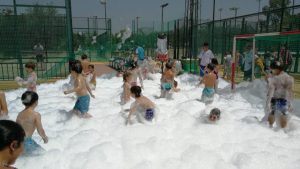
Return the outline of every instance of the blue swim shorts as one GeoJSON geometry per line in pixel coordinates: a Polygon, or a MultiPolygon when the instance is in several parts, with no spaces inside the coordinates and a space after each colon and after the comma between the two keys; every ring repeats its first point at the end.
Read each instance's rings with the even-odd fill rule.
{"type": "Polygon", "coordinates": [[[87,96],[82,96],[78,97],[74,107],[73,109],[76,110],[80,111],[83,114],[88,112],[89,111],[90,97],[89,95],[85,95],[87,96]]]}

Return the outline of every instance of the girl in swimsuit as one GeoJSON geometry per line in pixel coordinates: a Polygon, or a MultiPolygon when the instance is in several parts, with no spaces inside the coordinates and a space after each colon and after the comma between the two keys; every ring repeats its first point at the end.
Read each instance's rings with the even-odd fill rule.
{"type": "Polygon", "coordinates": [[[35,64],[31,62],[25,65],[26,70],[28,74],[28,76],[26,80],[25,80],[20,77],[16,77],[16,79],[15,79],[20,86],[25,85],[27,87],[27,91],[32,91],[36,92],[37,75],[36,74],[34,71],[35,67],[35,64]]]}

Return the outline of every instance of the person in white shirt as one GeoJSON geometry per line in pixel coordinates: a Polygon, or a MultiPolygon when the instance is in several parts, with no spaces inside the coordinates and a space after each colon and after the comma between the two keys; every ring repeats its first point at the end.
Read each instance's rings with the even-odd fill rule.
{"type": "Polygon", "coordinates": [[[203,45],[203,49],[200,54],[199,57],[200,74],[200,77],[203,77],[205,73],[205,68],[210,62],[211,64],[211,59],[215,57],[214,56],[212,52],[209,48],[209,46],[207,42],[206,41],[203,45]]]}

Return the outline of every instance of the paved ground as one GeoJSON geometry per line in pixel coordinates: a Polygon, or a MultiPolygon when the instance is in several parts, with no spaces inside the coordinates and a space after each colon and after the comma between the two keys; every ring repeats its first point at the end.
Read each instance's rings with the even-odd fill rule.
{"type": "Polygon", "coordinates": [[[94,63],[91,63],[95,65],[95,68],[97,76],[100,76],[104,74],[111,73],[116,73],[116,71],[110,67],[106,65],[108,65],[108,63],[93,62],[94,63]]]}

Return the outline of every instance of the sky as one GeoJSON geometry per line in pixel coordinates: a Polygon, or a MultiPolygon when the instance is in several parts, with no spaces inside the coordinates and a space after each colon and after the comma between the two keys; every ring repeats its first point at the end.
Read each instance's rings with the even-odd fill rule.
{"type": "MultiPolygon", "coordinates": [[[[112,19],[112,30],[114,33],[119,31],[127,26],[131,27],[133,18],[140,17],[139,22],[139,27],[152,27],[154,22],[155,26],[159,28],[159,25],[161,21],[161,10],[160,5],[163,3],[170,3],[164,10],[164,20],[167,21],[173,20],[184,17],[185,0],[107,0],[107,17],[112,19]]],[[[216,20],[220,18],[219,8],[222,8],[222,18],[234,17],[234,12],[229,10],[230,7],[238,7],[238,15],[243,15],[253,13],[258,11],[258,0],[216,0],[215,8],[216,8],[215,16],[216,20]]],[[[73,17],[91,17],[95,16],[104,18],[104,6],[100,4],[100,0],[72,0],[72,11],[73,17]]],[[[213,0],[201,0],[202,7],[201,18],[204,19],[212,19],[213,0]]],[[[17,2],[24,3],[28,3],[37,2],[41,4],[45,4],[51,2],[56,5],[64,4],[64,0],[17,0],[17,2]]],[[[0,0],[0,4],[11,4],[13,0],[0,0]]],[[[268,4],[269,0],[261,0],[261,8],[268,4]]],[[[296,4],[300,5],[300,0],[294,0],[296,4]]]]}
{"type": "MultiPolygon", "coordinates": [[[[160,5],[162,4],[162,0],[107,0],[107,17],[112,18],[112,28],[114,33],[121,29],[127,26],[131,27],[132,20],[138,16],[142,18],[139,19],[139,25],[144,26],[152,26],[154,21],[158,25],[161,21],[161,10],[160,5]]],[[[215,18],[218,19],[220,18],[219,8],[223,8],[222,13],[222,18],[230,17],[234,16],[234,12],[229,10],[230,7],[239,7],[238,15],[243,15],[253,13],[258,11],[258,0],[216,0],[216,9],[215,18]]],[[[104,17],[104,6],[100,4],[99,0],[72,0],[72,10],[73,16],[93,16],[104,17]]],[[[185,0],[163,0],[163,3],[170,3],[164,10],[164,20],[167,21],[176,19],[184,17],[185,0]]],[[[202,10],[201,14],[203,19],[212,19],[213,0],[202,0],[202,10]]],[[[261,0],[261,7],[262,7],[268,4],[268,0],[261,0]]],[[[300,0],[295,0],[296,4],[300,4],[300,0]]]]}

